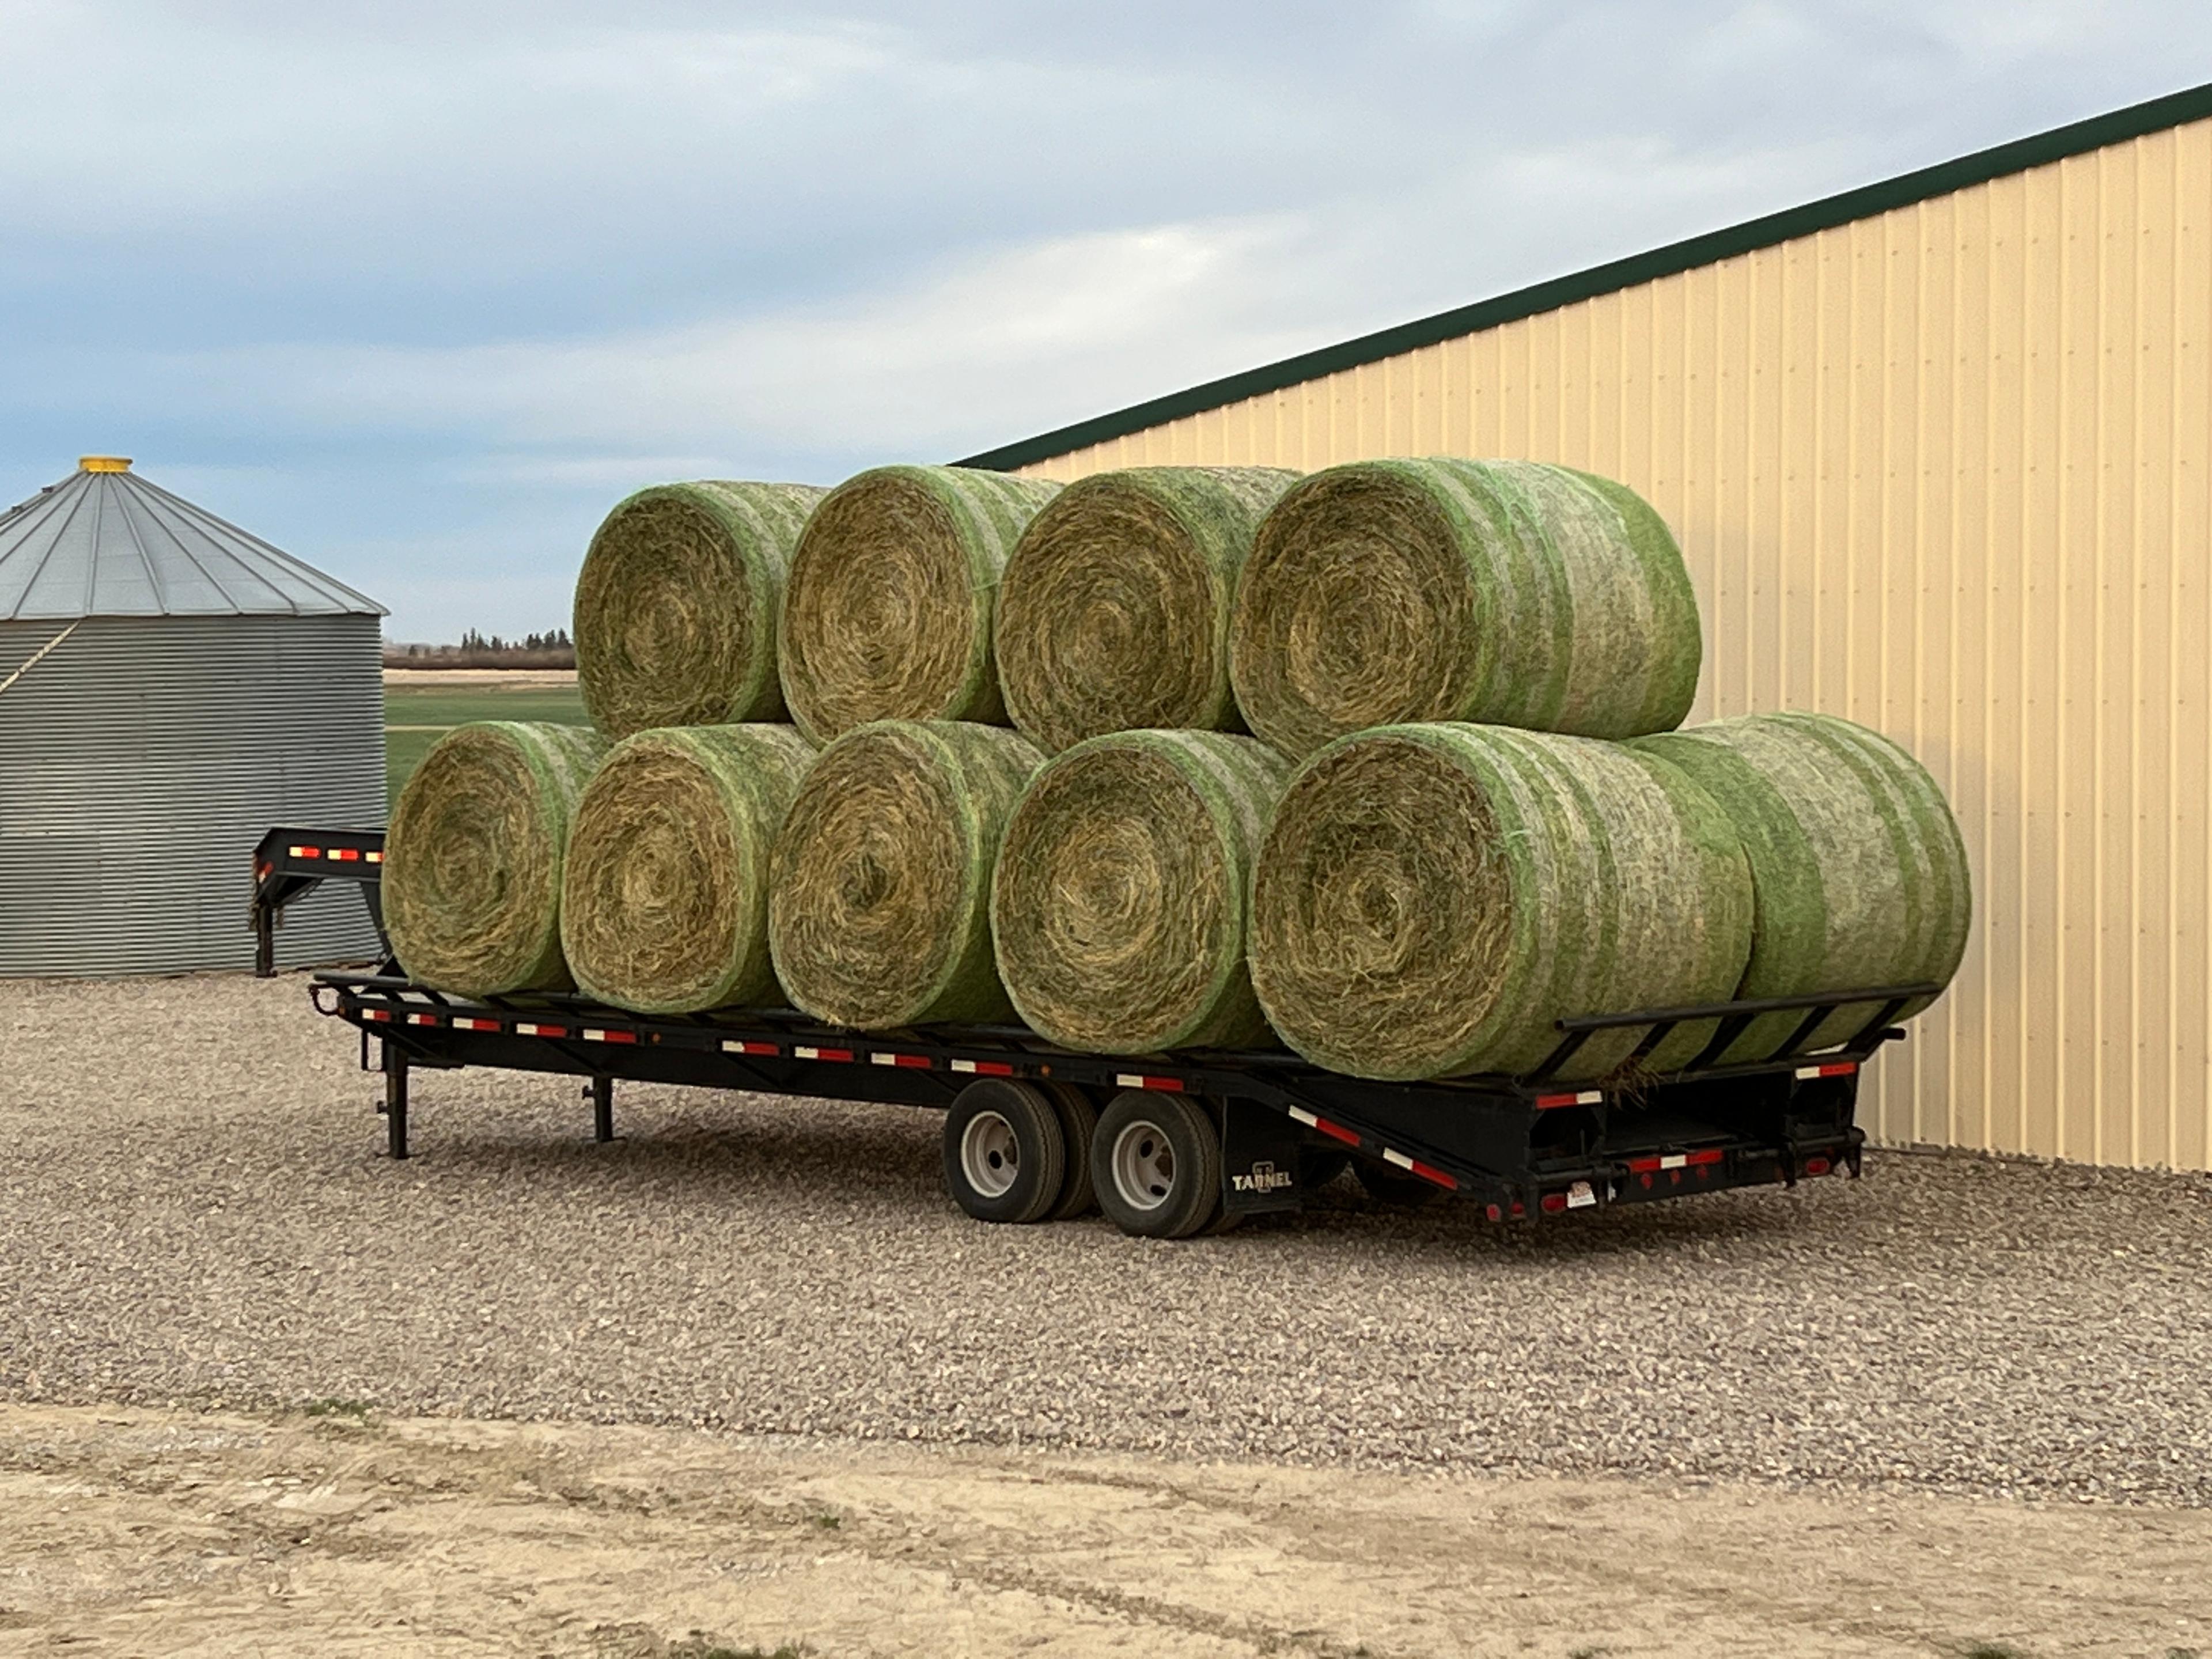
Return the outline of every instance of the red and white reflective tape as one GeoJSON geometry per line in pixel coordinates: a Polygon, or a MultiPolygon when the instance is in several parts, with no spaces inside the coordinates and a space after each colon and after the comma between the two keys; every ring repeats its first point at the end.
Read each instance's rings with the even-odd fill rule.
{"type": "Polygon", "coordinates": [[[1344,1144],[1357,1146],[1360,1144],[1360,1137],[1354,1132],[1297,1107],[1285,1108],[1289,1115],[1297,1121],[1344,1144]]]}
{"type": "Polygon", "coordinates": [[[331,860],[343,861],[361,861],[362,854],[360,849],[347,848],[333,848],[327,849],[326,857],[331,860]]]}
{"type": "Polygon", "coordinates": [[[381,863],[384,859],[384,853],[380,850],[371,850],[366,852],[363,855],[364,861],[373,863],[381,863]]]}
{"type": "Polygon", "coordinates": [[[433,1014],[416,1012],[408,1014],[406,1023],[413,1025],[424,1026],[435,1026],[441,1023],[438,1016],[433,1014]]]}
{"type": "Polygon", "coordinates": [[[320,848],[301,846],[292,846],[288,848],[288,855],[295,858],[320,858],[320,848]]]}
{"type": "Polygon", "coordinates": [[[457,1017],[451,1022],[456,1029],[482,1031],[496,1031],[501,1029],[498,1020],[468,1017],[457,1017]]]}
{"type": "Polygon", "coordinates": [[[1385,1147],[1382,1154],[1386,1161],[1446,1188],[1455,1190],[1458,1183],[1455,1178],[1445,1173],[1396,1150],[1385,1147]]]}
{"type": "Polygon", "coordinates": [[[611,1043],[636,1043],[639,1036],[635,1031],[611,1030],[585,1029],[579,1033],[583,1040],[611,1043]]]}
{"type": "Polygon", "coordinates": [[[1011,1077],[1014,1075],[1014,1067],[1011,1063],[955,1058],[949,1061],[950,1069],[956,1073],[984,1076],[1011,1077]]]}
{"type": "Polygon", "coordinates": [[[752,1041],[726,1040],[720,1044],[725,1052],[758,1056],[774,1056],[780,1052],[777,1045],[772,1042],[752,1041]]]}
{"type": "Polygon", "coordinates": [[[1179,1079],[1137,1074],[1116,1074],[1116,1085],[1121,1088],[1176,1093],[1186,1091],[1184,1082],[1179,1079]]]}
{"type": "Polygon", "coordinates": [[[369,1008],[362,1011],[363,1018],[368,1020],[377,1022],[389,1022],[392,1014],[389,1010],[369,1008]]]}
{"type": "Polygon", "coordinates": [[[795,1046],[793,1050],[794,1056],[800,1059],[842,1062],[851,1062],[854,1056],[851,1050],[838,1048],[826,1048],[806,1046],[795,1046]]]}
{"type": "Polygon", "coordinates": [[[1597,1089],[1577,1091],[1539,1095],[1534,1103],[1538,1109],[1548,1109],[1581,1105],[1593,1105],[1601,1103],[1604,1093],[1597,1089]]]}
{"type": "Polygon", "coordinates": [[[562,1026],[526,1022],[517,1024],[514,1029],[518,1035],[552,1038],[564,1038],[569,1035],[568,1029],[562,1026]]]}
{"type": "Polygon", "coordinates": [[[1827,1063],[1798,1067],[1795,1073],[1796,1079],[1801,1080],[1853,1075],[1858,1068],[1856,1062],[1846,1061],[1827,1063]]]}
{"type": "Polygon", "coordinates": [[[871,1054],[871,1063],[878,1066],[918,1069],[930,1069],[933,1063],[927,1056],[886,1052],[877,1052],[871,1054]]]}
{"type": "Polygon", "coordinates": [[[1631,1172],[1641,1174],[1717,1164],[1723,1161],[1726,1152],[1721,1148],[1710,1148],[1691,1152],[1644,1156],[1629,1159],[1626,1166],[1631,1172]]]}

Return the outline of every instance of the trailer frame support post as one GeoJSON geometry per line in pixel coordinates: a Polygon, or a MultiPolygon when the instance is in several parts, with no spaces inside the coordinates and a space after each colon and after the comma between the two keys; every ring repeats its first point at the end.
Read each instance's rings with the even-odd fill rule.
{"type": "Polygon", "coordinates": [[[593,1106],[595,1141],[601,1144],[611,1142],[615,1138],[613,1114],[614,1078],[602,1074],[592,1077],[587,1091],[593,1106]]]}
{"type": "Polygon", "coordinates": [[[387,1039],[383,1045],[383,1068],[385,1079],[384,1115],[386,1118],[388,1157],[403,1161],[410,1157],[408,1128],[409,1066],[406,1055],[387,1039]]]}

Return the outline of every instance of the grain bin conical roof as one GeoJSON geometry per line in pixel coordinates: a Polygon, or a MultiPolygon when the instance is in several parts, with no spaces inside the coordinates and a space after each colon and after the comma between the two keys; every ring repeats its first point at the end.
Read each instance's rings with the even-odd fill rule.
{"type": "Polygon", "coordinates": [[[108,617],[338,616],[387,614],[376,602],[248,533],[134,474],[122,458],[85,457],[76,472],[0,515],[0,622],[108,617]]]}

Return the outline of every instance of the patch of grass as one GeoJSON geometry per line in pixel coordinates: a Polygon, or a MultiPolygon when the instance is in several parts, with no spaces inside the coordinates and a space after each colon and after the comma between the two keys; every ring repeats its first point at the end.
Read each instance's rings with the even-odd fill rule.
{"type": "Polygon", "coordinates": [[[531,685],[506,689],[496,684],[388,687],[384,690],[388,792],[392,800],[428,749],[451,727],[486,719],[589,726],[580,691],[574,685],[531,685]]]}
{"type": "Polygon", "coordinates": [[[304,1415],[313,1418],[348,1418],[365,1422],[374,1408],[372,1402],[335,1397],[328,1397],[310,1401],[302,1408],[304,1415]]]}
{"type": "Polygon", "coordinates": [[[797,1644],[785,1644],[772,1650],[751,1645],[739,1649],[708,1642],[706,1638],[695,1636],[683,1643],[669,1646],[665,1651],[665,1659],[805,1659],[806,1650],[797,1644]]]}
{"type": "Polygon", "coordinates": [[[823,1511],[812,1516],[813,1522],[817,1528],[826,1530],[837,1530],[842,1525],[842,1516],[834,1512],[823,1511]]]}
{"type": "Polygon", "coordinates": [[[2024,1651],[2008,1644],[1988,1642],[1977,1642],[1963,1650],[1961,1659],[2029,1659],[2024,1651]]]}

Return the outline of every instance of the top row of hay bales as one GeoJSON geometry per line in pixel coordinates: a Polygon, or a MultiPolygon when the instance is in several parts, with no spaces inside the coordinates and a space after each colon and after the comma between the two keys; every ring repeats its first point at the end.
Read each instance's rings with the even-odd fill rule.
{"type": "Polygon", "coordinates": [[[1702,654],[1698,610],[1680,550],[1651,507],[1620,485],[1544,463],[1431,459],[1353,463],[1309,477],[1267,468],[1142,468],[1097,475],[1069,485],[959,467],[874,468],[825,493],[804,486],[712,482],[655,486],[620,502],[595,535],[576,592],[574,629],[586,707],[608,737],[669,726],[788,720],[817,744],[877,719],[1011,723],[1049,754],[1105,732],[1152,728],[1250,732],[1293,759],[1344,733],[1407,720],[1472,721],[1619,739],[1674,729],[1690,708],[1702,654]]]}

